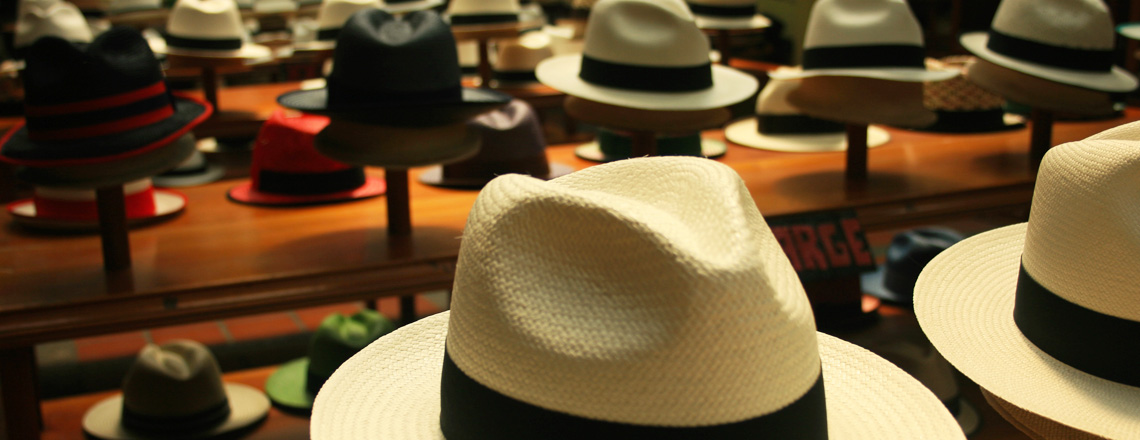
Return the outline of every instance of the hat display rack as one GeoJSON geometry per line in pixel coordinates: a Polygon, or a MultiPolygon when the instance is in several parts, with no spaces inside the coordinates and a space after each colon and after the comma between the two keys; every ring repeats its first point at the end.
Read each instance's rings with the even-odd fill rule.
{"type": "Polygon", "coordinates": [[[1029,156],[1032,165],[1036,167],[1052,144],[1054,111],[1094,114],[1111,112],[1111,93],[1130,92],[1138,86],[1134,75],[1113,64],[1115,37],[1112,15],[1103,1],[1095,0],[1068,1],[1052,0],[1036,1],[1022,0],[1003,0],[998,7],[989,30],[964,34],[960,39],[961,45],[980,59],[966,69],[966,77],[983,88],[1030,107],[1031,135],[1029,156]]]}
{"type": "Polygon", "coordinates": [[[490,60],[491,40],[502,38],[517,38],[524,30],[541,29],[545,23],[545,18],[531,10],[523,8],[518,0],[452,0],[448,5],[445,15],[451,27],[452,33],[457,41],[475,40],[477,44],[477,70],[481,87],[491,87],[494,76],[494,69],[490,60]]]}
{"type": "MultiPolygon", "coordinates": [[[[277,97],[283,107],[329,116],[331,122],[315,138],[315,147],[326,156],[347,164],[383,167],[386,190],[388,244],[393,254],[405,253],[402,243],[412,236],[408,168],[454,162],[477,154],[480,142],[479,133],[466,122],[480,114],[508,105],[511,96],[485,88],[462,87],[455,39],[447,23],[434,10],[422,10],[396,16],[380,9],[365,9],[352,14],[338,35],[332,69],[323,88],[290,92],[277,97]],[[407,64],[416,64],[418,68],[408,69],[407,64]]],[[[414,317],[414,297],[403,296],[400,303],[401,317],[414,317]]]]}
{"type": "Polygon", "coordinates": [[[845,175],[846,187],[856,190],[866,184],[868,177],[868,127],[873,123],[908,126],[929,125],[936,116],[922,106],[922,82],[947,80],[959,73],[953,70],[928,70],[925,65],[925,49],[921,27],[904,0],[882,0],[862,2],[843,2],[839,0],[820,0],[812,6],[805,35],[801,69],[776,71],[771,74],[771,78],[801,81],[799,87],[789,92],[787,101],[808,115],[844,123],[847,141],[845,175]]]}
{"type": "Polygon", "coordinates": [[[726,107],[746,99],[758,90],[758,81],[750,75],[722,65],[712,65],[709,58],[709,39],[697,26],[694,15],[682,0],[652,2],[645,0],[602,0],[593,6],[586,29],[583,53],[546,58],[535,70],[540,82],[568,95],[564,103],[566,113],[577,120],[615,131],[630,138],[631,157],[658,156],[658,137],[662,134],[686,134],[723,125],[732,115],[726,107]],[[621,30],[628,28],[642,29],[662,36],[651,41],[637,40],[621,30]]]}

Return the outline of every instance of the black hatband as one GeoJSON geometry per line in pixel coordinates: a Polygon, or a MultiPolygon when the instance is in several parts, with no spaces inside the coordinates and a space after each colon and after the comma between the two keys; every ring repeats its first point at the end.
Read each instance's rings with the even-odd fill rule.
{"type": "Polygon", "coordinates": [[[601,60],[583,54],[579,76],[583,80],[596,85],[625,89],[661,92],[684,92],[708,89],[713,86],[711,62],[699,65],[675,67],[671,66],[649,66],[625,64],[601,60]]]}
{"type": "Polygon", "coordinates": [[[780,115],[776,114],[757,114],[757,131],[762,134],[772,135],[817,134],[844,133],[845,124],[838,122],[821,119],[805,115],[793,114],[780,115]]]}
{"type": "Polygon", "coordinates": [[[756,5],[738,6],[715,6],[699,4],[688,2],[688,6],[693,14],[707,16],[736,18],[745,17],[750,17],[756,14],[756,5]]]}
{"type": "Polygon", "coordinates": [[[1058,68],[1091,72],[1107,72],[1111,70],[1113,53],[1111,49],[1099,50],[1065,47],[1052,45],[1029,40],[1007,34],[991,29],[986,46],[991,51],[1014,58],[1035,63],[1058,68]]]}
{"type": "Polygon", "coordinates": [[[305,173],[262,170],[258,171],[258,190],[267,193],[290,195],[308,195],[327,194],[353,190],[363,186],[367,181],[362,167],[351,167],[341,170],[317,173],[305,173]]]}
{"type": "Polygon", "coordinates": [[[224,399],[219,403],[196,413],[174,417],[163,417],[139,414],[123,406],[121,422],[124,428],[141,433],[179,434],[203,431],[214,427],[222,423],[229,418],[231,411],[228,399],[224,399]]]}
{"type": "Polygon", "coordinates": [[[240,38],[222,39],[206,39],[183,37],[173,35],[166,33],[163,36],[168,46],[180,48],[206,50],[233,50],[240,49],[243,43],[240,38]]]}
{"type": "Polygon", "coordinates": [[[858,46],[834,46],[816,47],[804,50],[802,66],[804,70],[847,68],[889,68],[896,67],[925,69],[925,52],[922,46],[914,45],[860,45],[858,46]]]}

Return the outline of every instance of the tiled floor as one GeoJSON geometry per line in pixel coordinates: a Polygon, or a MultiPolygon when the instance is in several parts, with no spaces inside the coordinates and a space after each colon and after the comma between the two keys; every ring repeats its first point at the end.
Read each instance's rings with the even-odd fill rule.
{"type": "MultiPolygon", "coordinates": [[[[333,313],[352,314],[364,307],[364,302],[353,302],[302,309],[150,329],[49,343],[37,346],[37,355],[45,397],[50,397],[89,392],[115,386],[130,361],[148,343],[160,344],[175,339],[191,339],[210,346],[222,367],[245,368],[273,364],[295,357],[303,356],[309,334],[316,329],[324,318],[333,313]]],[[[440,291],[416,296],[417,316],[426,316],[446,309],[448,300],[447,293],[440,291]]],[[[390,319],[397,320],[399,313],[399,298],[391,297],[378,300],[378,310],[390,319]]]]}

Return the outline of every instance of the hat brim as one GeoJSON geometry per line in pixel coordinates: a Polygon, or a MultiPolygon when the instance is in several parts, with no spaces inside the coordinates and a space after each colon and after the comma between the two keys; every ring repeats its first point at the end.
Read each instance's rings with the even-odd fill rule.
{"type": "MultiPolygon", "coordinates": [[[[729,141],[742,146],[758,149],[795,153],[837,152],[846,150],[846,133],[806,134],[780,135],[768,135],[757,131],[757,117],[751,117],[728,124],[725,129],[725,136],[729,141]]],[[[890,134],[883,128],[876,125],[868,125],[867,148],[874,148],[886,144],[891,138],[890,134]]]]}
{"type": "Polygon", "coordinates": [[[280,365],[267,379],[265,385],[266,393],[273,404],[288,411],[308,413],[311,409],[315,395],[308,392],[306,387],[309,358],[303,357],[280,365]]]}
{"type": "Polygon", "coordinates": [[[701,29],[720,30],[755,30],[767,28],[772,25],[772,21],[764,15],[757,14],[750,17],[729,18],[695,15],[695,20],[697,27],[701,29]]]}
{"type": "Polygon", "coordinates": [[[248,181],[231,188],[227,193],[227,197],[232,201],[245,204],[261,206],[300,206],[338,203],[359,200],[379,196],[386,192],[386,184],[382,179],[367,177],[364,185],[352,190],[323,194],[301,195],[290,195],[262,192],[252,187],[252,182],[248,181]]]}
{"type": "MultiPolygon", "coordinates": [[[[601,149],[600,145],[596,140],[590,142],[584,143],[575,148],[575,155],[582,159],[590,161],[603,163],[626,159],[630,159],[630,157],[618,157],[605,155],[601,149]]],[[[720,158],[727,153],[727,146],[725,142],[713,139],[707,139],[701,138],[701,156],[712,159],[720,158]]]]}
{"type": "Polygon", "coordinates": [[[1128,23],[1123,23],[1117,26],[1116,29],[1117,32],[1124,37],[1136,40],[1140,40],[1140,22],[1130,22],[1128,23]]]}
{"type": "Polygon", "coordinates": [[[1024,337],[1013,320],[1015,292],[1027,225],[1023,223],[993,230],[968,238],[943,251],[928,264],[916,283],[914,300],[915,312],[923,330],[940,353],[959,370],[980,386],[1016,406],[1071,427],[1107,438],[1130,438],[1140,431],[1140,388],[1123,385],[1087,374],[1058,361],[1040,350],[1024,337]]]}
{"type": "MultiPolygon", "coordinates": [[[[267,416],[270,405],[269,399],[259,390],[242,384],[224,383],[225,390],[231,409],[230,417],[221,424],[207,431],[201,433],[195,438],[210,438],[249,427],[261,421],[267,416]]],[[[101,401],[90,408],[85,414],[82,422],[83,430],[91,436],[106,440],[148,440],[169,437],[162,435],[145,435],[124,429],[121,423],[123,397],[121,393],[101,401]]]]}
{"type": "Polygon", "coordinates": [[[535,73],[540,82],[564,93],[589,100],[622,107],[647,110],[703,110],[726,107],[744,100],[755,94],[759,87],[757,79],[750,75],[728,67],[717,65],[712,65],[713,86],[705,90],[682,92],[657,92],[628,90],[596,85],[583,80],[578,76],[581,69],[582,55],[564,55],[543,60],[537,67],[535,73]]]}
{"type": "MultiPolygon", "coordinates": [[[[441,374],[445,342],[450,312],[443,312],[417,321],[375,341],[340,366],[318,393],[311,418],[311,436],[316,440],[339,438],[399,440],[404,439],[444,439],[439,427],[441,374]]],[[[963,439],[962,431],[944,405],[920,383],[889,362],[859,347],[822,333],[817,333],[826,397],[829,438],[833,440],[883,438],[963,439]]]]}
{"type": "MultiPolygon", "coordinates": [[[[6,207],[14,222],[31,228],[58,231],[72,231],[81,232],[96,231],[100,228],[98,220],[76,220],[53,218],[48,218],[38,215],[32,199],[23,199],[11,203],[6,207]]],[[[154,223],[174,217],[184,211],[188,199],[180,192],[168,190],[154,189],[155,212],[151,215],[139,217],[129,217],[127,221],[129,226],[138,226],[154,223]]]]}
{"type": "MultiPolygon", "coordinates": [[[[443,166],[432,166],[419,175],[419,179],[422,183],[435,186],[464,189],[479,189],[486,185],[491,179],[461,178],[444,176],[442,170],[443,166]]],[[[533,176],[545,180],[556,178],[570,173],[574,171],[573,167],[559,163],[552,162],[548,164],[550,173],[544,176],[533,176]]]]}
{"type": "Polygon", "coordinates": [[[482,138],[478,130],[467,124],[461,124],[460,133],[448,132],[434,128],[386,128],[373,132],[368,132],[368,127],[363,127],[365,131],[360,133],[348,128],[347,133],[337,133],[327,127],[315,136],[314,147],[322,154],[337,161],[362,166],[375,166],[400,169],[457,162],[472,157],[478,153],[482,138]]]}
{"type": "Polygon", "coordinates": [[[35,167],[29,166],[17,166],[15,172],[16,178],[42,186],[78,188],[96,188],[121,184],[153,176],[176,167],[183,162],[194,153],[195,145],[193,134],[186,133],[168,144],[144,152],[115,161],[103,163],[85,163],[76,165],[35,167]]]}
{"type": "Polygon", "coordinates": [[[995,121],[977,124],[966,124],[947,121],[954,118],[946,116],[954,112],[938,111],[934,111],[939,118],[934,124],[923,127],[903,127],[903,128],[914,131],[937,133],[960,134],[989,133],[1016,130],[1021,129],[1026,127],[1026,117],[1012,113],[1004,113],[999,121],[995,121]]]}
{"type": "Polygon", "coordinates": [[[770,72],[769,77],[773,79],[786,80],[824,76],[843,76],[907,82],[934,82],[948,80],[958,75],[960,71],[956,69],[932,70],[917,67],[913,68],[900,67],[892,68],[882,67],[884,68],[856,68],[834,69],[783,69],[770,72]]]}
{"type": "Polygon", "coordinates": [[[1004,67],[1045,79],[1079,87],[1108,92],[1127,92],[1135,89],[1138,83],[1136,78],[1130,73],[1118,66],[1113,66],[1109,72],[1086,72],[1052,67],[1020,60],[990,50],[987,46],[989,36],[987,32],[974,32],[962,35],[959,40],[964,48],[981,58],[1004,67]]]}
{"type": "Polygon", "coordinates": [[[210,58],[225,58],[255,60],[269,60],[272,56],[272,50],[268,47],[260,44],[244,43],[241,48],[233,50],[203,50],[185,49],[171,46],[167,44],[161,53],[169,55],[177,55],[210,58]]]}
{"type": "Polygon", "coordinates": [[[0,142],[0,159],[13,164],[40,167],[79,165],[105,163],[124,160],[169,145],[209,117],[213,107],[200,99],[174,94],[174,115],[156,123],[121,133],[64,144],[33,142],[23,121],[11,129],[0,142]]]}
{"type": "Polygon", "coordinates": [[[407,102],[378,102],[368,107],[348,110],[328,109],[328,88],[323,88],[288,92],[277,97],[278,103],[285,107],[305,112],[358,122],[395,126],[419,127],[444,125],[466,121],[478,115],[506,105],[511,100],[510,96],[501,92],[483,88],[463,88],[460,101],[448,102],[411,101],[407,102]]]}

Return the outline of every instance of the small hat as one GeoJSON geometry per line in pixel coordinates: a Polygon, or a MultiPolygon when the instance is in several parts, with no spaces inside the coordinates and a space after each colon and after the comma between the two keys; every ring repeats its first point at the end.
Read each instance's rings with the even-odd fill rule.
{"type": "Polygon", "coordinates": [[[977,384],[1010,404],[1062,425],[1107,438],[1135,438],[1140,429],[1140,375],[1136,332],[1140,325],[1140,272],[1133,263],[1140,257],[1140,214],[1133,200],[1140,187],[1140,123],[1129,123],[1078,141],[1055,146],[1045,154],[1039,168],[1028,222],[1000,228],[967,238],[938,255],[925,267],[914,289],[914,309],[924,331],[946,359],[977,384]]]}
{"type": "Polygon", "coordinates": [[[22,2],[13,39],[13,46],[19,58],[24,58],[31,45],[41,37],[50,36],[58,37],[73,43],[89,43],[94,39],[93,34],[84,16],[74,4],[66,1],[40,3],[34,2],[22,2]]]}
{"type": "Polygon", "coordinates": [[[127,372],[123,382],[122,393],[98,402],[86,412],[82,422],[84,431],[93,437],[110,440],[139,440],[178,437],[208,439],[254,426],[267,416],[270,405],[269,401],[261,391],[242,384],[224,383],[216,360],[207,347],[197,342],[186,340],[176,340],[160,345],[149,344],[143,348],[127,372]]]}
{"type": "MultiPolygon", "coordinates": [[[[115,28],[99,35],[90,45],[75,45],[56,37],[45,37],[36,42],[29,53],[25,79],[25,121],[10,130],[1,141],[0,159],[14,164],[45,167],[86,164],[100,164],[131,159],[170,145],[211,114],[213,108],[207,103],[197,99],[171,94],[167,89],[162,69],[144,38],[135,29],[115,28]]],[[[167,169],[184,159],[184,155],[150,174],[167,169]]]]}
{"type": "Polygon", "coordinates": [[[222,164],[209,162],[204,153],[196,149],[181,163],[173,168],[153,177],[154,184],[161,187],[184,187],[195,186],[216,181],[224,177],[226,170],[222,164]]]}
{"type": "Polygon", "coordinates": [[[248,32],[242,23],[241,14],[234,0],[177,0],[168,17],[165,36],[167,54],[219,58],[264,59],[272,56],[271,50],[265,46],[251,43],[248,32]]]}
{"type": "Polygon", "coordinates": [[[304,44],[299,44],[294,47],[299,50],[312,49],[331,49],[335,47],[336,40],[345,23],[352,14],[360,10],[374,8],[380,8],[384,6],[384,2],[380,0],[325,0],[320,5],[317,15],[317,30],[315,40],[304,44]]]}
{"type": "MultiPolygon", "coordinates": [[[[784,80],[771,78],[761,91],[756,103],[755,116],[730,123],[725,129],[725,138],[734,143],[753,148],[786,152],[825,152],[844,151],[846,147],[846,134],[844,124],[808,116],[788,103],[787,94],[799,85],[795,80],[784,80]]],[[[869,148],[881,146],[890,140],[890,133],[878,126],[869,126],[867,142],[869,148]]]]}
{"type": "Polygon", "coordinates": [[[1001,66],[1036,77],[1078,87],[1108,92],[1126,92],[1137,88],[1137,79],[1122,68],[1113,65],[1115,37],[1112,18],[1109,10],[1102,0],[1003,0],[998,7],[988,32],[975,32],[962,35],[960,41],[963,47],[981,58],[1001,66]]]}
{"type": "Polygon", "coordinates": [[[535,83],[537,79],[535,69],[540,62],[554,56],[550,34],[537,30],[522,33],[518,38],[497,40],[497,50],[493,65],[493,79],[498,87],[535,83]]]}
{"type": "Polygon", "coordinates": [[[909,230],[895,235],[888,246],[886,263],[873,272],[862,274],[861,284],[864,292],[893,304],[909,307],[913,307],[913,289],[920,273],[927,263],[941,252],[962,239],[962,234],[947,228],[930,227],[909,230]]]}
{"type": "Polygon", "coordinates": [[[467,124],[474,126],[482,138],[480,149],[476,155],[462,161],[430,168],[420,175],[420,181],[431,185],[479,188],[499,175],[515,173],[548,179],[567,174],[574,170],[566,165],[548,162],[545,150],[546,146],[541,125],[533,108],[523,100],[515,99],[505,107],[477,117],[467,124]]]}
{"type": "MultiPolygon", "coordinates": [[[[92,230],[99,226],[95,189],[54,188],[36,186],[34,190],[33,197],[8,204],[7,209],[15,222],[31,227],[58,230],[92,230]]],[[[154,189],[149,178],[123,184],[123,188],[127,221],[132,224],[148,223],[172,217],[183,211],[188,201],[184,195],[176,191],[154,189]]]]}
{"type": "Polygon", "coordinates": [[[324,88],[289,92],[278,97],[278,102],[283,106],[311,113],[323,114],[338,119],[393,126],[434,126],[463,122],[477,115],[505,105],[511,99],[508,95],[487,89],[462,87],[455,41],[450,29],[434,10],[417,11],[397,16],[382,10],[366,9],[352,15],[338,36],[333,58],[333,69],[324,88]]]}
{"type": "Polygon", "coordinates": [[[606,104],[645,110],[702,110],[726,107],[749,98],[758,88],[758,81],[750,75],[722,65],[712,65],[709,58],[709,40],[696,25],[693,15],[682,0],[602,0],[594,6],[587,27],[584,50],[581,55],[564,55],[545,60],[535,69],[540,82],[567,94],[606,104]]]}
{"type": "MultiPolygon", "coordinates": [[[[924,107],[935,112],[937,120],[934,124],[916,129],[922,131],[956,133],[978,133],[1024,128],[1024,118],[1007,113],[1004,109],[1005,98],[985,90],[966,78],[965,74],[945,81],[927,82],[924,87],[924,107]]],[[[967,66],[974,61],[974,57],[957,55],[939,59],[927,58],[926,63],[930,69],[956,69],[964,72],[967,66]]]]}
{"type": "Polygon", "coordinates": [[[810,76],[798,80],[799,85],[788,92],[787,101],[803,113],[818,118],[847,123],[880,124],[904,127],[917,127],[928,126],[936,121],[936,114],[923,106],[924,83],[920,82],[900,81],[857,76],[810,76]]]}
{"type": "Polygon", "coordinates": [[[315,149],[314,140],[315,135],[329,124],[329,118],[317,115],[289,114],[279,108],[266,121],[259,132],[253,150],[250,180],[229,190],[228,195],[231,200],[248,204],[274,206],[278,205],[291,206],[349,201],[378,196],[384,193],[385,185],[382,179],[366,176],[363,168],[342,163],[324,156],[315,149]]]}
{"type": "Polygon", "coordinates": [[[744,29],[758,29],[770,27],[772,23],[770,19],[757,12],[757,2],[753,0],[685,0],[694,15],[699,29],[725,29],[729,30],[744,29]]]}
{"type": "Polygon", "coordinates": [[[340,366],[320,390],[313,408],[310,433],[315,440],[337,438],[398,440],[431,438],[544,439],[573,438],[686,438],[719,439],[768,437],[804,439],[890,438],[965,439],[953,418],[929,390],[882,358],[846,342],[815,331],[810,306],[797,276],[737,173],[726,165],[700,158],[656,157],[611,162],[547,181],[519,175],[504,175],[487,184],[476,200],[467,223],[457,265],[451,310],[417,321],[374,342],[340,366]]]}
{"type": "Polygon", "coordinates": [[[1033,108],[1075,115],[1113,115],[1115,112],[1113,99],[1108,92],[1065,84],[1025,73],[993,63],[979,57],[968,63],[965,72],[967,79],[981,88],[1001,95],[1009,100],[1006,107],[1012,107],[1010,101],[1033,108]]]}
{"type": "Polygon", "coordinates": [[[783,79],[822,76],[851,76],[884,80],[914,82],[946,80],[958,74],[957,70],[928,70],[924,64],[925,52],[922,29],[905,0],[819,0],[812,7],[803,44],[801,71],[781,71],[772,73],[770,77],[783,79]]]}
{"type": "Polygon", "coordinates": [[[371,342],[395,329],[396,325],[375,311],[364,309],[348,317],[336,312],[324,318],[311,339],[307,356],[285,363],[272,373],[266,381],[265,388],[268,396],[273,403],[286,409],[307,412],[312,408],[313,399],[323,384],[342,363],[371,342]]]}
{"type": "MultiPolygon", "coordinates": [[[[670,133],[656,133],[657,151],[656,156],[690,156],[697,157],[718,158],[727,153],[727,147],[724,142],[713,139],[703,139],[698,131],[678,134],[670,133]]],[[[575,148],[575,155],[582,159],[597,162],[609,162],[618,160],[629,159],[633,157],[633,141],[631,136],[628,132],[618,131],[598,127],[594,141],[584,143],[575,148]]]]}

